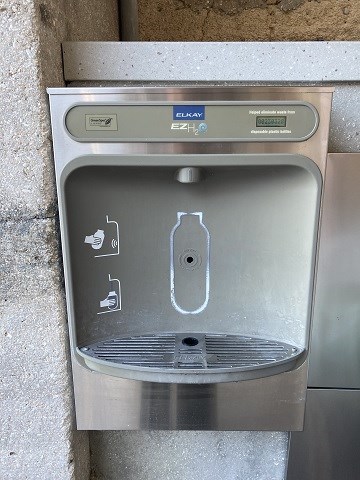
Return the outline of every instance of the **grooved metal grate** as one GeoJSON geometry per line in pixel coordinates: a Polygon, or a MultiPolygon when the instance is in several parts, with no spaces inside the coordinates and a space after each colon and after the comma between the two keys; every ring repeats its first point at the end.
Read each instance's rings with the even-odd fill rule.
{"type": "Polygon", "coordinates": [[[264,367],[293,360],[302,353],[303,349],[278,341],[237,335],[192,333],[180,334],[172,334],[142,335],[112,339],[82,347],[81,352],[95,359],[122,365],[169,370],[211,370],[215,371],[244,370],[264,367]]]}

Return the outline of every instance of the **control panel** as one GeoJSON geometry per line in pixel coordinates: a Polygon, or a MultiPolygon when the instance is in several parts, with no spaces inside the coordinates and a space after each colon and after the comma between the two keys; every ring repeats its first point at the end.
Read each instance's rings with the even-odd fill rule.
{"type": "Polygon", "coordinates": [[[291,141],[298,142],[308,139],[315,133],[318,126],[318,113],[311,104],[304,102],[285,103],[261,102],[252,103],[242,102],[227,102],[225,103],[187,104],[183,103],[167,105],[161,104],[132,105],[128,104],[117,105],[83,104],[72,107],[66,114],[65,123],[68,134],[78,142],[187,142],[231,141],[248,142],[291,141]]]}

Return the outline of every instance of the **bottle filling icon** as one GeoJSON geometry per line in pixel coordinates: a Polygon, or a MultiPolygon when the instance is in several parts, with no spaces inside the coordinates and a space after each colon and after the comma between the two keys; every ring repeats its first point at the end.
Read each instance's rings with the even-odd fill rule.
{"type": "Polygon", "coordinates": [[[177,222],[173,228],[170,235],[170,291],[171,303],[176,310],[184,315],[200,313],[205,309],[209,301],[210,283],[210,234],[207,228],[203,222],[203,212],[197,212],[189,213],[183,212],[177,212],[177,222]]]}
{"type": "Polygon", "coordinates": [[[99,315],[121,310],[121,287],[120,280],[116,278],[112,278],[109,273],[108,278],[109,285],[108,286],[108,293],[105,299],[99,301],[99,304],[101,311],[98,312],[98,316],[99,315]]]}

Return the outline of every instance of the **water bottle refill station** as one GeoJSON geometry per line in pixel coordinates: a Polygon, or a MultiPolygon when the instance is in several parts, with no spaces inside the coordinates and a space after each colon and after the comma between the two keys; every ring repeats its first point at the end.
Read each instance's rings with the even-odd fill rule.
{"type": "Polygon", "coordinates": [[[325,87],[191,87],[123,88],[75,88],[49,89],[60,216],[77,421],[78,429],[302,430],[307,383],[308,353],[322,189],[325,172],[332,89],[325,87]]]}

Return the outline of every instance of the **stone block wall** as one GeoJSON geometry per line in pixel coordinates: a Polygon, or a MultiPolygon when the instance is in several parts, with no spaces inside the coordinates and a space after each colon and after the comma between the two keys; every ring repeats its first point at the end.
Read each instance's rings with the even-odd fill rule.
{"type": "Polygon", "coordinates": [[[84,480],[89,478],[89,454],[87,434],[75,431],[74,424],[72,390],[68,359],[66,318],[56,213],[56,200],[51,149],[51,140],[46,87],[64,86],[60,43],[64,40],[118,40],[117,4],[115,0],[40,0],[0,0],[0,244],[0,479],[6,480],[84,480]]]}
{"type": "Polygon", "coordinates": [[[139,34],[141,40],[152,41],[293,41],[310,40],[314,41],[333,40],[356,40],[360,38],[360,2],[356,0],[138,0],[139,18],[139,34]]]}

